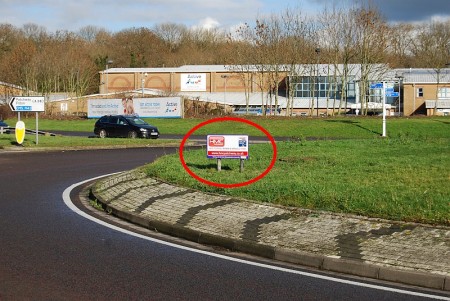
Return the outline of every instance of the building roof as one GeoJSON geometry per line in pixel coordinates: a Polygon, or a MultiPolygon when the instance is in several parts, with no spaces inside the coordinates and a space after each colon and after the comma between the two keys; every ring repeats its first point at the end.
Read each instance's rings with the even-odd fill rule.
{"type": "Polygon", "coordinates": [[[229,66],[221,65],[182,65],[184,66],[174,67],[148,68],[110,68],[102,72],[106,73],[106,71],[109,73],[173,73],[190,73],[195,72],[193,73],[200,72],[230,72],[229,66]]]}
{"type": "MultiPolygon", "coordinates": [[[[185,65],[177,67],[147,68],[110,68],[100,72],[105,73],[188,73],[213,72],[258,72],[263,67],[260,65],[185,65]]],[[[437,83],[438,74],[436,69],[428,68],[390,69],[384,64],[374,64],[370,66],[369,78],[373,80],[388,80],[397,81],[401,75],[403,83],[437,83]]],[[[338,76],[343,75],[344,65],[340,64],[336,66],[332,64],[300,64],[292,66],[282,65],[278,66],[280,70],[288,71],[295,68],[290,75],[308,75],[315,74],[318,66],[319,76],[326,76],[334,74],[335,70],[338,76]]],[[[361,64],[349,64],[347,67],[349,75],[353,77],[357,80],[361,75],[361,64]]],[[[450,68],[439,69],[439,83],[450,83],[450,68]]],[[[270,70],[269,66],[265,66],[265,70],[270,70]]]]}
{"type": "Polygon", "coordinates": [[[403,76],[403,83],[408,84],[416,83],[425,84],[437,84],[439,76],[439,83],[446,83],[446,84],[450,83],[450,68],[445,68],[437,70],[438,69],[426,68],[428,69],[422,68],[419,69],[415,68],[408,69],[394,69],[397,76],[403,76]]]}
{"type": "MultiPolygon", "coordinates": [[[[276,67],[269,65],[184,65],[177,67],[149,68],[110,68],[100,72],[105,73],[162,73],[189,73],[212,72],[224,73],[237,72],[261,72],[262,69],[265,72],[269,72],[276,67]]],[[[344,64],[339,64],[335,65],[331,64],[298,64],[296,65],[277,65],[278,70],[288,72],[293,76],[315,75],[317,72],[317,67],[320,76],[331,76],[336,73],[340,77],[344,72],[344,64]]],[[[387,65],[383,64],[373,64],[368,67],[369,77],[375,80],[381,80],[389,70],[387,65]]],[[[348,75],[357,79],[361,77],[361,64],[348,64],[347,69],[348,75]]]]}
{"type": "Polygon", "coordinates": [[[4,82],[0,81],[0,86],[3,86],[12,88],[20,90],[24,90],[26,89],[22,87],[17,85],[4,82]]]}

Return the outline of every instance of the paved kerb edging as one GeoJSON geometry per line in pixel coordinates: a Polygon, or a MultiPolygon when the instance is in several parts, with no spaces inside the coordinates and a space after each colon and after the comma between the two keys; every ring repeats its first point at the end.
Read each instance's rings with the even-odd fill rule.
{"type": "Polygon", "coordinates": [[[441,290],[450,291],[450,277],[441,275],[382,267],[366,263],[362,261],[338,258],[278,247],[269,246],[253,241],[247,241],[243,239],[235,239],[216,235],[195,230],[176,223],[169,223],[143,217],[135,213],[121,210],[110,204],[108,200],[103,197],[102,193],[107,191],[111,187],[122,184],[125,182],[145,178],[144,174],[136,172],[127,172],[116,176],[110,177],[95,183],[90,190],[90,197],[96,199],[106,211],[118,217],[139,225],[148,229],[153,230],[181,238],[199,243],[218,246],[237,251],[286,262],[312,267],[317,269],[330,271],[376,279],[384,280],[441,290]]]}

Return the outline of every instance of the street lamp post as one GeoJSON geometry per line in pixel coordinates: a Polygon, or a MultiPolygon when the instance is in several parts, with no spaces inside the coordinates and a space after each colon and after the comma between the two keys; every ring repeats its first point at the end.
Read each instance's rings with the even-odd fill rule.
{"type": "Polygon", "coordinates": [[[229,75],[220,75],[222,76],[220,77],[225,79],[224,86],[224,113],[226,110],[226,98],[227,84],[227,80],[229,77],[229,75]]]}
{"type": "Polygon", "coordinates": [[[108,74],[109,64],[111,64],[114,62],[111,60],[107,60],[106,65],[106,78],[105,82],[106,92],[105,94],[108,94],[108,74]]]}
{"type": "Polygon", "coordinates": [[[319,57],[321,49],[320,48],[316,48],[315,51],[317,55],[316,71],[317,73],[316,82],[317,88],[316,105],[316,112],[317,118],[319,115],[319,92],[320,88],[319,79],[319,57]]]}

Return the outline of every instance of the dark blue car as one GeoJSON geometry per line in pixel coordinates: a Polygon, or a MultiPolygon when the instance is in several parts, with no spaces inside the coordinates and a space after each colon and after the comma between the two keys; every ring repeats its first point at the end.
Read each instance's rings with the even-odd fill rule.
{"type": "Polygon", "coordinates": [[[155,139],[159,137],[159,132],[157,127],[150,125],[143,120],[136,116],[132,115],[105,115],[95,122],[94,133],[101,138],[112,137],[145,138],[150,138],[155,139]]]}

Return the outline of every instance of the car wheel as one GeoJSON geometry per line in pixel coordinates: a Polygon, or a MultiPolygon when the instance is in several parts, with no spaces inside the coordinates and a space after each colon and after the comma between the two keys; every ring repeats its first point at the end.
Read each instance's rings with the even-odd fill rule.
{"type": "Polygon", "coordinates": [[[100,129],[99,136],[101,138],[106,138],[107,137],[107,133],[106,130],[102,129],[101,131],[100,129]]]}
{"type": "Polygon", "coordinates": [[[131,131],[128,133],[128,137],[132,139],[138,138],[136,137],[138,136],[136,131],[131,131]]]}

